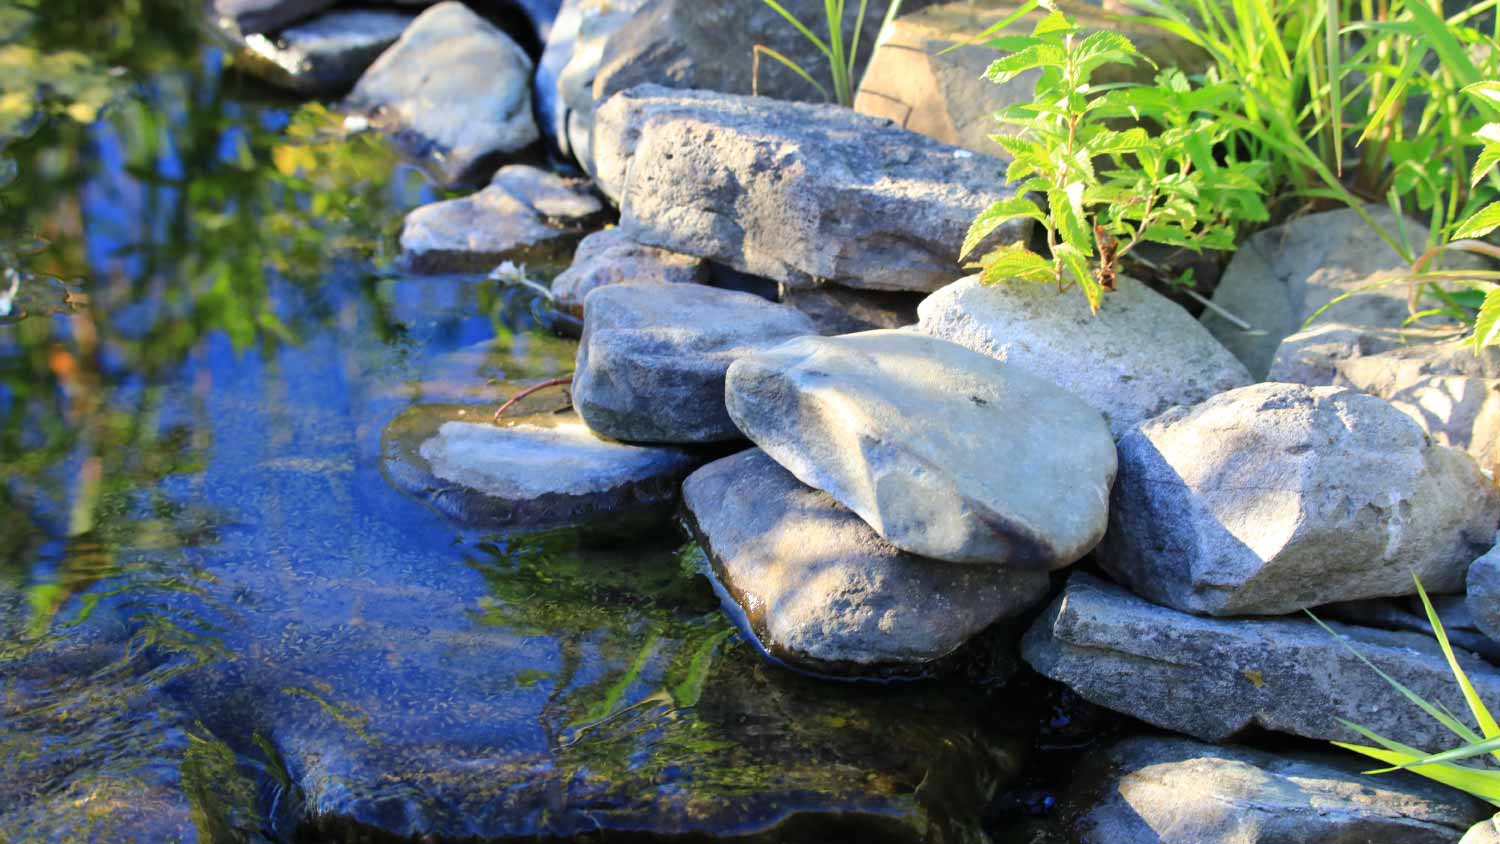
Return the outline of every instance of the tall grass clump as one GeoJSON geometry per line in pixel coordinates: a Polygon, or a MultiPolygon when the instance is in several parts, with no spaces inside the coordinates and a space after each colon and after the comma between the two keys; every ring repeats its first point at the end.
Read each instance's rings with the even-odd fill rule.
{"type": "MultiPolygon", "coordinates": [[[[816,88],[824,97],[846,107],[852,106],[857,85],[854,75],[857,66],[861,38],[869,0],[859,0],[852,35],[846,42],[845,35],[846,0],[825,0],[826,39],[819,36],[776,0],[761,0],[785,19],[824,56],[828,64],[832,89],[819,82],[808,70],[784,54],[764,45],[754,46],[755,70],[753,78],[758,89],[758,65],[760,56],[764,55],[783,65],[816,88]]],[[[899,13],[902,0],[891,0],[882,25],[888,25],[899,13]]]]}

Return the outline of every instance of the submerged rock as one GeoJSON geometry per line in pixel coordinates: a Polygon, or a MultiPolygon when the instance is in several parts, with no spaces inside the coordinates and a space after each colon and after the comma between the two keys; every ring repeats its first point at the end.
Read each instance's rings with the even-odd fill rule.
{"type": "Polygon", "coordinates": [[[505,259],[526,257],[540,248],[564,249],[567,242],[577,238],[584,224],[604,211],[601,201],[588,191],[586,184],[525,165],[509,165],[499,170],[486,188],[470,196],[441,201],[415,209],[406,217],[400,237],[402,265],[414,273],[479,273],[489,271],[505,259]]]}
{"type": "Polygon", "coordinates": [[[540,138],[532,113],[530,83],[533,66],[525,51],[503,32],[454,0],[449,0],[425,10],[359,80],[347,101],[351,108],[369,114],[373,123],[391,133],[396,141],[416,157],[433,162],[446,186],[453,187],[482,180],[491,174],[501,155],[517,152],[540,138]]]}
{"type": "Polygon", "coordinates": [[[880,538],[863,520],[824,493],[806,486],[756,448],[700,468],[683,485],[684,504],[697,539],[710,558],[717,581],[764,650],[786,663],[821,673],[920,674],[992,623],[1019,615],[1045,597],[1050,581],[1045,571],[957,565],[925,559],[904,552],[880,538]]]}
{"type": "Polygon", "coordinates": [[[1112,498],[1109,533],[1099,556],[1107,571],[1141,595],[1181,610],[1215,615],[1280,614],[1331,602],[1414,593],[1413,574],[1433,593],[1461,591],[1467,565],[1492,542],[1500,514],[1500,497],[1467,454],[1431,443],[1415,423],[1380,399],[1339,388],[1260,383],[1223,394],[1193,408],[1176,408],[1138,427],[1119,442],[1120,472],[1112,498]]]}
{"type": "Polygon", "coordinates": [[[709,279],[708,263],[697,258],[637,243],[616,226],[584,237],[579,243],[570,267],[553,280],[551,290],[556,303],[568,308],[581,309],[588,294],[598,287],[625,282],[640,284],[663,284],[706,283],[709,279]]]}
{"type": "Polygon", "coordinates": [[[949,342],[903,331],[874,331],[838,337],[804,337],[736,361],[729,369],[726,392],[729,414],[744,433],[803,482],[826,492],[861,516],[881,536],[910,553],[960,563],[988,563],[1045,569],[1065,567],[1091,550],[1103,534],[1116,463],[1114,444],[1100,414],[1051,383],[949,342]]]}
{"type": "Polygon", "coordinates": [[[1496,545],[1472,563],[1468,571],[1466,581],[1467,598],[1466,605],[1477,628],[1493,640],[1500,643],[1500,545],[1496,545]]]}
{"type": "Polygon", "coordinates": [[[743,436],[725,406],[725,374],[734,361],[794,337],[814,333],[812,322],[799,311],[744,293],[693,284],[671,285],[623,283],[600,288],[589,295],[573,383],[574,406],[590,428],[602,435],[625,441],[663,443],[705,443],[739,439],[743,436]]]}
{"type": "Polygon", "coordinates": [[[415,12],[392,9],[336,9],[270,35],[252,34],[238,39],[237,65],[271,83],[308,96],[336,95],[348,91],[380,54],[397,40],[415,17],[415,12]]]}
{"type": "Polygon", "coordinates": [[[676,502],[680,482],[702,459],[679,449],[628,445],[599,438],[573,413],[555,413],[508,419],[500,425],[489,423],[484,410],[419,405],[394,420],[385,432],[384,467],[389,478],[401,489],[425,501],[447,516],[465,524],[500,529],[538,530],[582,526],[627,530],[657,524],[669,516],[676,502]]]}
{"type": "MultiPolygon", "coordinates": [[[[1251,726],[1322,740],[1363,741],[1338,720],[1353,722],[1395,741],[1434,752],[1452,747],[1453,736],[1362,662],[1349,646],[1420,696],[1457,712],[1468,711],[1444,656],[1431,636],[1330,623],[1338,639],[1304,616],[1268,619],[1215,619],[1191,615],[1157,605],[1080,572],[1023,638],[1023,656],[1032,667],[1091,701],[1155,725],[1207,741],[1225,741],[1251,726]]],[[[1460,654],[1461,661],[1483,699],[1500,697],[1500,671],[1470,655],[1460,654]]]]}
{"type": "MultiPolygon", "coordinates": [[[[598,183],[621,207],[621,228],[637,241],[712,260],[794,287],[824,281],[861,289],[930,291],[958,276],[957,249],[974,217],[993,202],[1015,193],[998,178],[1001,163],[836,106],[820,106],[643,85],[612,97],[597,113],[594,133],[598,183]]],[[[1022,238],[1028,228],[1019,223],[1002,227],[995,240],[1022,238]]]]}
{"type": "Polygon", "coordinates": [[[1077,844],[1293,844],[1364,844],[1451,844],[1488,814],[1483,803],[1458,791],[1407,773],[1367,776],[1358,756],[1300,752],[1275,755],[1247,748],[1214,746],[1177,738],[1136,737],[1122,741],[1087,761],[1058,812],[1077,844]]]}
{"type": "Polygon", "coordinates": [[[919,331],[969,347],[1063,387],[1102,412],[1116,438],[1124,436],[1133,426],[1175,405],[1193,405],[1224,391],[1249,384],[1253,380],[1243,366],[1179,306],[1130,277],[1119,278],[1116,292],[1106,294],[1100,313],[1092,314],[1084,297],[1075,291],[1060,294],[1051,286],[1028,283],[981,284],[977,276],[970,276],[933,293],[919,306],[919,331]]]}

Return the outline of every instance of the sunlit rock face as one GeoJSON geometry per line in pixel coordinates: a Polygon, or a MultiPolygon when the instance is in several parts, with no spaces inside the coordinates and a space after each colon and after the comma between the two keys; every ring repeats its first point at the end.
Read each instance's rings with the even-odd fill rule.
{"type": "Polygon", "coordinates": [[[245,33],[264,33],[283,27],[334,6],[337,0],[214,0],[213,9],[215,14],[233,24],[236,28],[245,33]]]}
{"type": "Polygon", "coordinates": [[[637,243],[617,227],[612,227],[583,238],[579,243],[568,268],[554,279],[550,288],[555,301],[562,306],[581,311],[588,294],[599,287],[626,282],[637,284],[666,284],[707,283],[710,279],[709,266],[701,259],[637,243]]]}
{"type": "Polygon", "coordinates": [[[1492,541],[1500,513],[1500,497],[1467,453],[1432,443],[1412,420],[1380,399],[1341,388],[1261,383],[1225,393],[1192,408],[1176,408],[1143,424],[1119,442],[1120,473],[1112,498],[1109,533],[1099,555],[1105,570],[1143,596],[1184,611],[1216,615],[1281,614],[1336,601],[1414,593],[1413,573],[1434,593],[1461,592],[1466,568],[1492,541]]]}
{"type": "Polygon", "coordinates": [[[399,38],[416,13],[392,9],[350,9],[334,9],[271,34],[242,34],[232,28],[225,28],[237,47],[236,66],[273,84],[307,96],[332,96],[347,92],[374,60],[399,38]]]}

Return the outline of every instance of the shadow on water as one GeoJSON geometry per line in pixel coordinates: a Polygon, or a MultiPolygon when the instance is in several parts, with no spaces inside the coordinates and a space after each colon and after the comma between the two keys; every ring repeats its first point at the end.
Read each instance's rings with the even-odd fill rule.
{"type": "Polygon", "coordinates": [[[670,535],[604,548],[567,533],[503,538],[459,530],[385,483],[377,461],[383,427],[416,400],[494,404],[496,385],[570,370],[574,345],[540,331],[524,296],[473,280],[408,280],[391,273],[393,234],[404,212],[440,194],[375,136],[346,137],[329,108],[278,101],[224,70],[225,57],[204,44],[195,3],[154,0],[109,3],[0,0],[0,267],[18,280],[0,342],[0,841],[341,841],[610,838],[979,841],[979,811],[1017,768],[1031,726],[993,709],[980,692],[954,686],[864,687],[815,682],[765,665],[724,620],[692,549],[670,535]]]}

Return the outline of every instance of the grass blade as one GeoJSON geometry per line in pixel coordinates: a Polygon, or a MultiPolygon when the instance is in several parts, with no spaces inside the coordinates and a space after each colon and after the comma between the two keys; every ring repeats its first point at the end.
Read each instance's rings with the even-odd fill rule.
{"type": "Polygon", "coordinates": [[[1494,739],[1500,736],[1500,728],[1473,686],[1457,659],[1441,622],[1425,590],[1414,572],[1413,577],[1430,624],[1443,652],[1481,731],[1486,739],[1494,739]]]}
{"type": "Polygon", "coordinates": [[[766,55],[782,64],[803,79],[815,87],[822,95],[827,100],[831,99],[830,93],[825,86],[820,83],[792,59],[764,45],[756,44],[752,50],[757,57],[762,54],[766,55]]]}
{"type": "Polygon", "coordinates": [[[783,7],[777,0],[761,0],[768,6],[778,13],[797,29],[801,34],[826,56],[831,59],[832,55],[830,48],[797,18],[783,7]]]}

